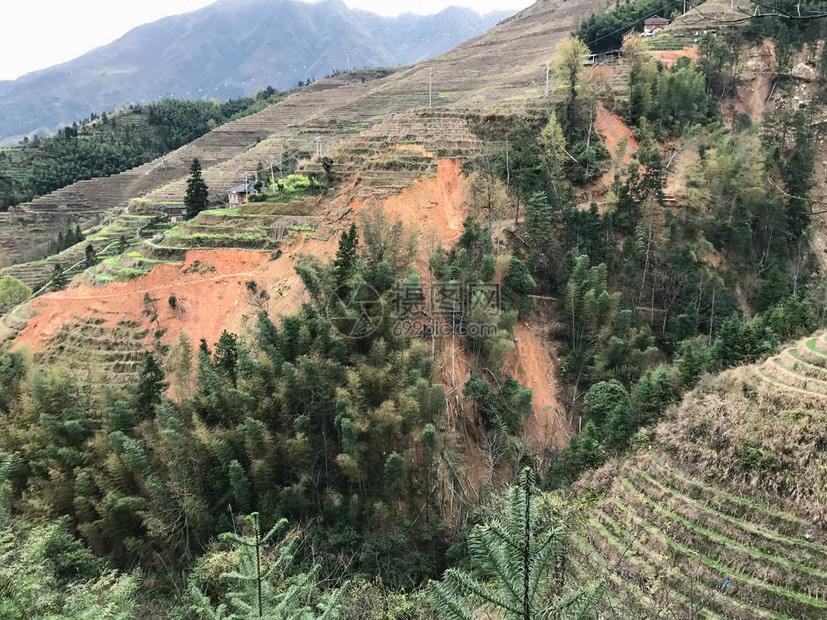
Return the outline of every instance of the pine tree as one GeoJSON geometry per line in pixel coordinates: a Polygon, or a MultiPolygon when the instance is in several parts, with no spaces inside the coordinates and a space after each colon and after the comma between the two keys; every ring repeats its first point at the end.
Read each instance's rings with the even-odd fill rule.
{"type": "Polygon", "coordinates": [[[600,581],[591,582],[579,588],[571,588],[566,582],[565,566],[567,527],[562,521],[543,531],[537,525],[536,489],[532,472],[528,467],[522,473],[519,487],[510,489],[505,522],[495,519],[469,533],[469,546],[477,575],[456,568],[446,571],[442,582],[429,582],[428,596],[440,617],[456,620],[473,620],[488,616],[475,613],[478,609],[504,620],[535,620],[550,618],[565,620],[583,620],[593,617],[606,585],[600,581]]]}
{"type": "Polygon", "coordinates": [[[526,201],[525,210],[525,229],[531,255],[531,262],[537,265],[544,266],[547,261],[545,257],[551,249],[552,233],[552,227],[554,220],[554,211],[544,192],[536,192],[526,201]]]}
{"type": "Polygon", "coordinates": [[[185,198],[186,212],[185,216],[188,220],[195,217],[208,206],[208,188],[202,177],[200,161],[196,158],[192,160],[190,168],[190,176],[187,182],[187,188],[185,198]]]}
{"type": "Polygon", "coordinates": [[[217,370],[227,378],[231,383],[233,387],[237,387],[238,367],[238,340],[237,336],[224,330],[219,339],[215,344],[215,351],[214,362],[217,370]]]}
{"type": "Polygon", "coordinates": [[[56,263],[53,268],[52,281],[52,290],[57,291],[61,290],[65,288],[67,284],[67,279],[64,271],[62,267],[59,263],[56,263]]]}
{"type": "Polygon", "coordinates": [[[334,262],[334,270],[337,288],[345,285],[353,275],[355,266],[356,254],[358,246],[358,236],[355,224],[351,224],[349,231],[343,232],[340,238],[339,245],[334,262]]]}
{"type": "Polygon", "coordinates": [[[404,457],[396,452],[394,452],[387,457],[384,467],[384,482],[386,490],[389,494],[393,495],[399,492],[402,488],[407,477],[407,466],[404,457]]]}
{"type": "Polygon", "coordinates": [[[512,256],[509,267],[503,280],[503,296],[510,295],[516,296],[519,306],[519,313],[524,316],[531,312],[533,305],[533,298],[529,296],[536,290],[536,282],[532,277],[526,264],[518,258],[512,256]]]}
{"type": "Polygon", "coordinates": [[[257,618],[272,620],[332,620],[338,616],[340,608],[340,599],[347,586],[320,595],[316,579],[321,565],[314,565],[310,571],[292,576],[288,575],[301,538],[299,532],[289,532],[287,519],[283,519],[264,535],[260,534],[259,513],[253,513],[247,520],[251,535],[241,536],[234,533],[223,533],[220,538],[234,546],[238,553],[238,569],[220,574],[222,579],[232,584],[230,591],[224,596],[218,607],[213,607],[209,597],[200,590],[195,580],[191,581],[190,594],[196,603],[190,608],[201,618],[212,620],[250,620],[257,618]],[[272,553],[273,542],[277,540],[277,553],[272,553]]]}
{"type": "Polygon", "coordinates": [[[564,165],[568,159],[566,152],[567,143],[561,127],[557,119],[556,113],[552,112],[548,122],[542,131],[538,139],[538,143],[542,148],[542,157],[546,167],[555,195],[559,196],[558,187],[564,176],[564,165]]]}
{"type": "Polygon", "coordinates": [[[161,402],[163,392],[169,385],[163,381],[164,373],[155,360],[153,355],[150,352],[145,358],[138,372],[138,381],[135,389],[136,397],[136,407],[141,418],[146,419],[154,417],[154,407],[161,402]]]}
{"type": "Polygon", "coordinates": [[[92,267],[97,264],[97,256],[94,248],[92,244],[88,244],[85,249],[85,254],[84,267],[88,269],[92,267]]]}

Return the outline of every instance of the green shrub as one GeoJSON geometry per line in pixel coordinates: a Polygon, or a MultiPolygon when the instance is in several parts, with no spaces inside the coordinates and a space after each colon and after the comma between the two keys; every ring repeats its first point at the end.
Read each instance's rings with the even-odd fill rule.
{"type": "Polygon", "coordinates": [[[11,276],[5,276],[0,281],[0,314],[7,312],[16,306],[30,299],[32,295],[32,289],[19,280],[11,276]]]}

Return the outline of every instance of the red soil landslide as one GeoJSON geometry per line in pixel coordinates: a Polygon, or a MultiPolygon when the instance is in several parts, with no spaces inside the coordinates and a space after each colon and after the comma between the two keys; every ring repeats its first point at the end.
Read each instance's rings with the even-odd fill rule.
{"type": "MultiPolygon", "coordinates": [[[[77,316],[93,316],[105,319],[102,327],[115,327],[119,321],[134,321],[149,324],[143,312],[145,292],[156,300],[157,322],[152,326],[167,329],[161,340],[166,343],[176,340],[180,331],[184,331],[196,343],[204,337],[210,345],[216,341],[223,330],[239,331],[243,316],[253,316],[258,309],[245,302],[246,281],[253,280],[272,293],[271,310],[284,313],[296,309],[304,296],[304,288],[293,269],[294,262],[286,256],[271,261],[269,252],[229,249],[187,251],[185,262],[158,264],[148,273],[125,282],[110,283],[105,288],[94,288],[85,285],[45,295],[34,300],[31,305],[37,313],[13,342],[15,347],[27,346],[35,352],[45,349],[64,323],[73,321],[77,316]],[[186,273],[196,260],[208,270],[199,273],[186,273]],[[173,310],[168,301],[171,294],[177,298],[179,310],[173,310]]],[[[327,256],[326,243],[311,240],[301,249],[327,256]]]]}
{"type": "MultiPolygon", "coordinates": [[[[380,206],[391,223],[401,219],[406,230],[415,226],[419,231],[421,236],[435,235],[444,247],[450,247],[461,235],[467,212],[465,205],[468,189],[467,178],[462,174],[462,164],[458,160],[440,159],[435,177],[424,177],[400,193],[383,198],[354,199],[350,205],[358,212],[380,206]]],[[[420,247],[420,255],[427,264],[429,249],[420,247]]]]}
{"type": "Polygon", "coordinates": [[[524,321],[520,321],[515,324],[514,330],[515,350],[509,357],[507,365],[509,372],[521,383],[532,389],[532,401],[533,415],[524,422],[521,434],[528,443],[551,444],[558,449],[562,449],[570,436],[571,430],[566,421],[563,407],[559,402],[556,375],[556,364],[547,344],[540,339],[524,321]]]}
{"type": "Polygon", "coordinates": [[[697,45],[691,47],[679,50],[650,50],[648,53],[662,63],[665,67],[670,68],[676,63],[679,58],[684,57],[688,57],[694,62],[698,60],[699,56],[699,49],[697,45]]]}
{"type": "Polygon", "coordinates": [[[606,147],[611,154],[614,155],[622,138],[626,139],[627,145],[623,157],[623,163],[628,163],[632,155],[638,150],[638,142],[634,136],[633,132],[624,122],[620,116],[606,109],[602,103],[598,103],[594,126],[596,131],[600,133],[606,139],[606,147]]]}

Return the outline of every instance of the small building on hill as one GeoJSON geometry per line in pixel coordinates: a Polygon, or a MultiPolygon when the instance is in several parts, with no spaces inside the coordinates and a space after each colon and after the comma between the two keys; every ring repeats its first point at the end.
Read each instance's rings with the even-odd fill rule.
{"type": "Polygon", "coordinates": [[[229,203],[230,207],[237,207],[242,204],[246,204],[248,200],[248,196],[252,194],[258,193],[255,187],[256,181],[252,179],[248,179],[247,181],[232,187],[227,190],[229,203]]]}
{"type": "Polygon", "coordinates": [[[667,18],[663,18],[657,15],[645,20],[644,24],[643,37],[649,37],[653,36],[667,27],[672,22],[667,18]]]}
{"type": "Polygon", "coordinates": [[[171,222],[180,222],[184,221],[186,213],[186,205],[183,203],[164,203],[164,211],[171,222]]]}

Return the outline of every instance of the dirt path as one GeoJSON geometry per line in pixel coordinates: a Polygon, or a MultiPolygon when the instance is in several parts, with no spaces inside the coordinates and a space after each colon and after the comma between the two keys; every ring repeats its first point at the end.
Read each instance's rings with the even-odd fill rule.
{"type": "MultiPolygon", "coordinates": [[[[137,290],[127,293],[123,292],[104,294],[87,294],[74,296],[62,294],[64,292],[70,292],[78,289],[69,289],[66,291],[55,293],[55,298],[65,301],[76,300],[82,300],[91,301],[112,298],[121,298],[126,294],[149,293],[176,288],[182,285],[179,283],[174,282],[166,284],[146,288],[137,288],[137,290]]],[[[256,275],[254,272],[246,271],[237,273],[223,274],[184,284],[188,288],[202,284],[224,279],[238,277],[251,277],[256,275]]],[[[182,261],[179,265],[185,265],[182,261]]]]}

